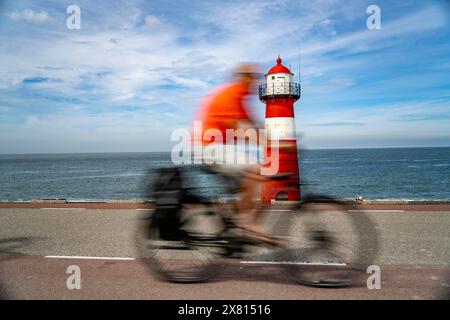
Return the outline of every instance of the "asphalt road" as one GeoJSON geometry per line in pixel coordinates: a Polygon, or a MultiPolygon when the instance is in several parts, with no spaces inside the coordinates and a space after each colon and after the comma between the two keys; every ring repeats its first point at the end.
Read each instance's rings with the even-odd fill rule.
{"type": "MultiPolygon", "coordinates": [[[[176,284],[163,282],[151,275],[140,257],[135,244],[135,234],[141,220],[146,211],[133,209],[94,209],[56,208],[46,209],[0,208],[0,290],[2,298],[73,299],[235,299],[400,299],[442,298],[450,289],[450,211],[371,211],[366,213],[372,219],[378,233],[380,250],[374,263],[381,267],[381,289],[368,290],[365,281],[352,288],[336,289],[320,289],[298,285],[281,271],[279,265],[242,263],[242,261],[233,261],[222,267],[221,274],[208,283],[192,284],[176,284]],[[66,283],[68,277],[67,268],[72,265],[79,266],[81,273],[81,290],[68,290],[66,283]]],[[[273,221],[280,212],[273,212],[267,220],[268,225],[273,221]]],[[[351,237],[351,230],[341,230],[347,232],[351,237]]]]}

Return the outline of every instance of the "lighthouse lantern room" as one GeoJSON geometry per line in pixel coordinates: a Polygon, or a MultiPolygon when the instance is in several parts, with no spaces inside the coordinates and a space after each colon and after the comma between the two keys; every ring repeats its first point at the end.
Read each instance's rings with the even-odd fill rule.
{"type": "Polygon", "coordinates": [[[275,95],[280,96],[288,96],[294,99],[294,102],[300,98],[300,84],[294,82],[293,77],[294,75],[288,68],[281,64],[282,61],[279,55],[277,61],[277,65],[271,68],[265,76],[266,80],[266,83],[260,86],[259,94],[262,101],[265,101],[275,95]]]}

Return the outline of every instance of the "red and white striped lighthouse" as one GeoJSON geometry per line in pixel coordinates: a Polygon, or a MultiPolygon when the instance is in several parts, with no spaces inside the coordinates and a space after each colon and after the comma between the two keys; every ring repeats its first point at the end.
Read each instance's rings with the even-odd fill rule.
{"type": "Polygon", "coordinates": [[[259,94],[260,100],[266,104],[265,128],[268,138],[268,142],[265,148],[265,157],[269,162],[272,154],[277,147],[279,163],[278,166],[278,173],[291,173],[293,174],[288,180],[272,180],[263,184],[261,199],[263,203],[270,203],[275,200],[278,201],[300,201],[300,196],[299,171],[297,151],[297,146],[295,130],[294,104],[300,97],[301,91],[299,83],[294,83],[293,78],[294,74],[289,69],[283,65],[280,56],[278,56],[276,65],[269,70],[265,77],[267,82],[259,87],[259,94]],[[278,144],[273,143],[278,139],[278,144]]]}

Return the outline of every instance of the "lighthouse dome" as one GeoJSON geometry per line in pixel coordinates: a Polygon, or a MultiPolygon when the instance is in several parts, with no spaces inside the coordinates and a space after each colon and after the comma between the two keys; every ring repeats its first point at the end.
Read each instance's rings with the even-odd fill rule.
{"type": "Polygon", "coordinates": [[[290,74],[291,72],[286,66],[282,65],[282,60],[279,55],[276,61],[277,61],[277,65],[276,65],[270,69],[266,75],[274,74],[279,73],[288,73],[290,74]]]}
{"type": "Polygon", "coordinates": [[[299,99],[301,91],[300,84],[294,82],[294,74],[286,67],[282,65],[282,61],[279,55],[277,61],[277,65],[273,67],[269,70],[265,76],[266,80],[266,83],[260,85],[259,92],[260,100],[264,101],[275,98],[284,97],[292,98],[295,101],[299,99]]]}

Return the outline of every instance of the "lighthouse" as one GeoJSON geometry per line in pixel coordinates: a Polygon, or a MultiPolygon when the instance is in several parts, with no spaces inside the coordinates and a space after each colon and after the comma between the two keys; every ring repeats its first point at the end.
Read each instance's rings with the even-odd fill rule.
{"type": "Polygon", "coordinates": [[[279,161],[278,168],[278,173],[291,173],[290,177],[285,180],[271,180],[263,184],[261,198],[262,203],[271,203],[274,201],[300,201],[300,184],[296,137],[295,130],[294,102],[300,98],[301,90],[299,83],[294,83],[293,78],[294,74],[287,67],[282,64],[282,59],[278,56],[276,65],[269,70],[265,76],[265,83],[259,86],[259,97],[261,101],[266,104],[265,125],[267,136],[267,143],[265,147],[265,155],[266,161],[274,161],[271,156],[274,152],[278,151],[278,156],[275,161],[279,161]]]}

